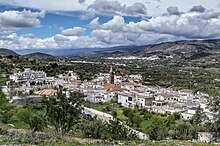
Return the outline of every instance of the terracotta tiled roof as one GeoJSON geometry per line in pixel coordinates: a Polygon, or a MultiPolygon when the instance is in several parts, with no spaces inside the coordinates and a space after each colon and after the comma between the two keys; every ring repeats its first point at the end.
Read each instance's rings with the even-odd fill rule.
{"type": "Polygon", "coordinates": [[[131,85],[140,87],[140,85],[136,83],[132,82],[125,82],[124,85],[131,85]]]}
{"type": "Polygon", "coordinates": [[[143,91],[142,91],[135,89],[137,90],[132,90],[139,93],[143,93],[143,91]]]}
{"type": "Polygon", "coordinates": [[[120,91],[121,92],[126,90],[128,90],[120,87],[118,87],[112,84],[107,83],[105,84],[104,85],[104,89],[108,91],[120,91]]]}
{"type": "Polygon", "coordinates": [[[45,89],[43,90],[35,91],[34,94],[44,96],[53,96],[57,95],[57,90],[51,89],[45,89]]]}
{"type": "Polygon", "coordinates": [[[169,98],[174,96],[169,94],[164,93],[160,95],[164,97],[165,98],[169,98]]]}
{"type": "Polygon", "coordinates": [[[192,92],[192,90],[187,89],[183,89],[179,91],[182,92],[186,92],[184,93],[192,92]]]}
{"type": "Polygon", "coordinates": [[[126,91],[128,90],[123,88],[117,87],[113,87],[115,88],[110,89],[110,91],[118,91],[121,92],[126,91]]]}

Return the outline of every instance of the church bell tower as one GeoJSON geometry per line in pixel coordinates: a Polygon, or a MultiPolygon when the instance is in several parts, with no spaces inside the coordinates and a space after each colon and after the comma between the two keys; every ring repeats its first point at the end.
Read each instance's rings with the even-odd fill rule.
{"type": "Polygon", "coordinates": [[[112,66],[111,67],[109,73],[109,82],[110,84],[114,84],[114,74],[112,66]]]}

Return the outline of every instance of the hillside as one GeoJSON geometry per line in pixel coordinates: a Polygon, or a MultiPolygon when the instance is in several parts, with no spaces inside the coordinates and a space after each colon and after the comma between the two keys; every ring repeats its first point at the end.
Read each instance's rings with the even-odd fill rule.
{"type": "Polygon", "coordinates": [[[185,41],[169,42],[165,42],[158,44],[154,44],[142,46],[125,46],[110,48],[106,48],[99,51],[96,51],[92,53],[87,53],[87,57],[89,55],[93,57],[97,57],[104,56],[104,57],[109,56],[113,57],[124,56],[138,56],[143,57],[155,55],[163,56],[164,55],[171,55],[178,58],[200,58],[208,56],[220,56],[220,40],[195,40],[191,41],[185,41]]]}
{"type": "Polygon", "coordinates": [[[0,56],[20,56],[15,52],[13,51],[8,49],[0,48],[0,56]]]}
{"type": "Polygon", "coordinates": [[[55,60],[55,57],[51,55],[44,53],[37,52],[35,53],[27,54],[22,56],[23,58],[27,58],[31,60],[51,60],[49,61],[54,60],[55,60]]]}
{"type": "Polygon", "coordinates": [[[201,54],[201,57],[204,56],[215,54],[219,54],[220,52],[220,40],[203,40],[199,41],[187,41],[171,42],[167,42],[159,44],[151,45],[146,46],[141,49],[139,49],[141,50],[134,55],[141,56],[147,56],[151,54],[166,54],[168,55],[179,56],[187,58],[197,55],[197,56],[201,54]]]}

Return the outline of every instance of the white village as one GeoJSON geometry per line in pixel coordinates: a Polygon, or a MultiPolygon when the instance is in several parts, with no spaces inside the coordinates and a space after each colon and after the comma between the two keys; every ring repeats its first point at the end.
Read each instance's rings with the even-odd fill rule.
{"type": "MultiPolygon", "coordinates": [[[[197,107],[200,107],[205,114],[206,118],[204,122],[213,120],[213,114],[209,108],[208,102],[211,97],[208,95],[200,92],[194,93],[188,89],[184,89],[177,91],[170,88],[164,88],[153,86],[146,86],[141,84],[142,80],[142,76],[138,74],[134,75],[119,76],[114,74],[113,67],[111,66],[109,73],[101,73],[97,75],[93,80],[89,81],[80,81],[78,75],[72,71],[68,71],[67,73],[61,74],[55,77],[47,77],[46,73],[42,71],[34,71],[26,68],[23,72],[15,73],[12,75],[10,75],[10,81],[8,81],[6,86],[3,86],[3,92],[5,93],[12,103],[19,107],[25,106],[28,102],[32,102],[37,103],[42,101],[42,97],[51,97],[56,96],[59,88],[66,89],[62,91],[67,95],[67,96],[74,92],[81,93],[85,94],[84,100],[93,103],[103,103],[107,102],[114,101],[122,105],[123,107],[132,108],[136,107],[141,109],[145,109],[151,112],[160,114],[171,115],[175,113],[179,113],[181,115],[181,119],[186,120],[190,120],[196,112],[197,107]]],[[[199,137],[200,141],[209,143],[210,139],[206,137],[211,134],[200,132],[199,137]]]]}

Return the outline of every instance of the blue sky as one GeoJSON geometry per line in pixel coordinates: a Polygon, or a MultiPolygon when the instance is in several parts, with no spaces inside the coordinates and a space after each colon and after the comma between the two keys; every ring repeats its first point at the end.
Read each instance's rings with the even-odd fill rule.
{"type": "Polygon", "coordinates": [[[31,49],[58,49],[101,48],[125,45],[145,45],[158,43],[166,41],[188,40],[197,39],[220,39],[220,0],[182,0],[180,1],[174,0],[90,0],[32,0],[0,0],[0,47],[16,50],[31,49]]]}

